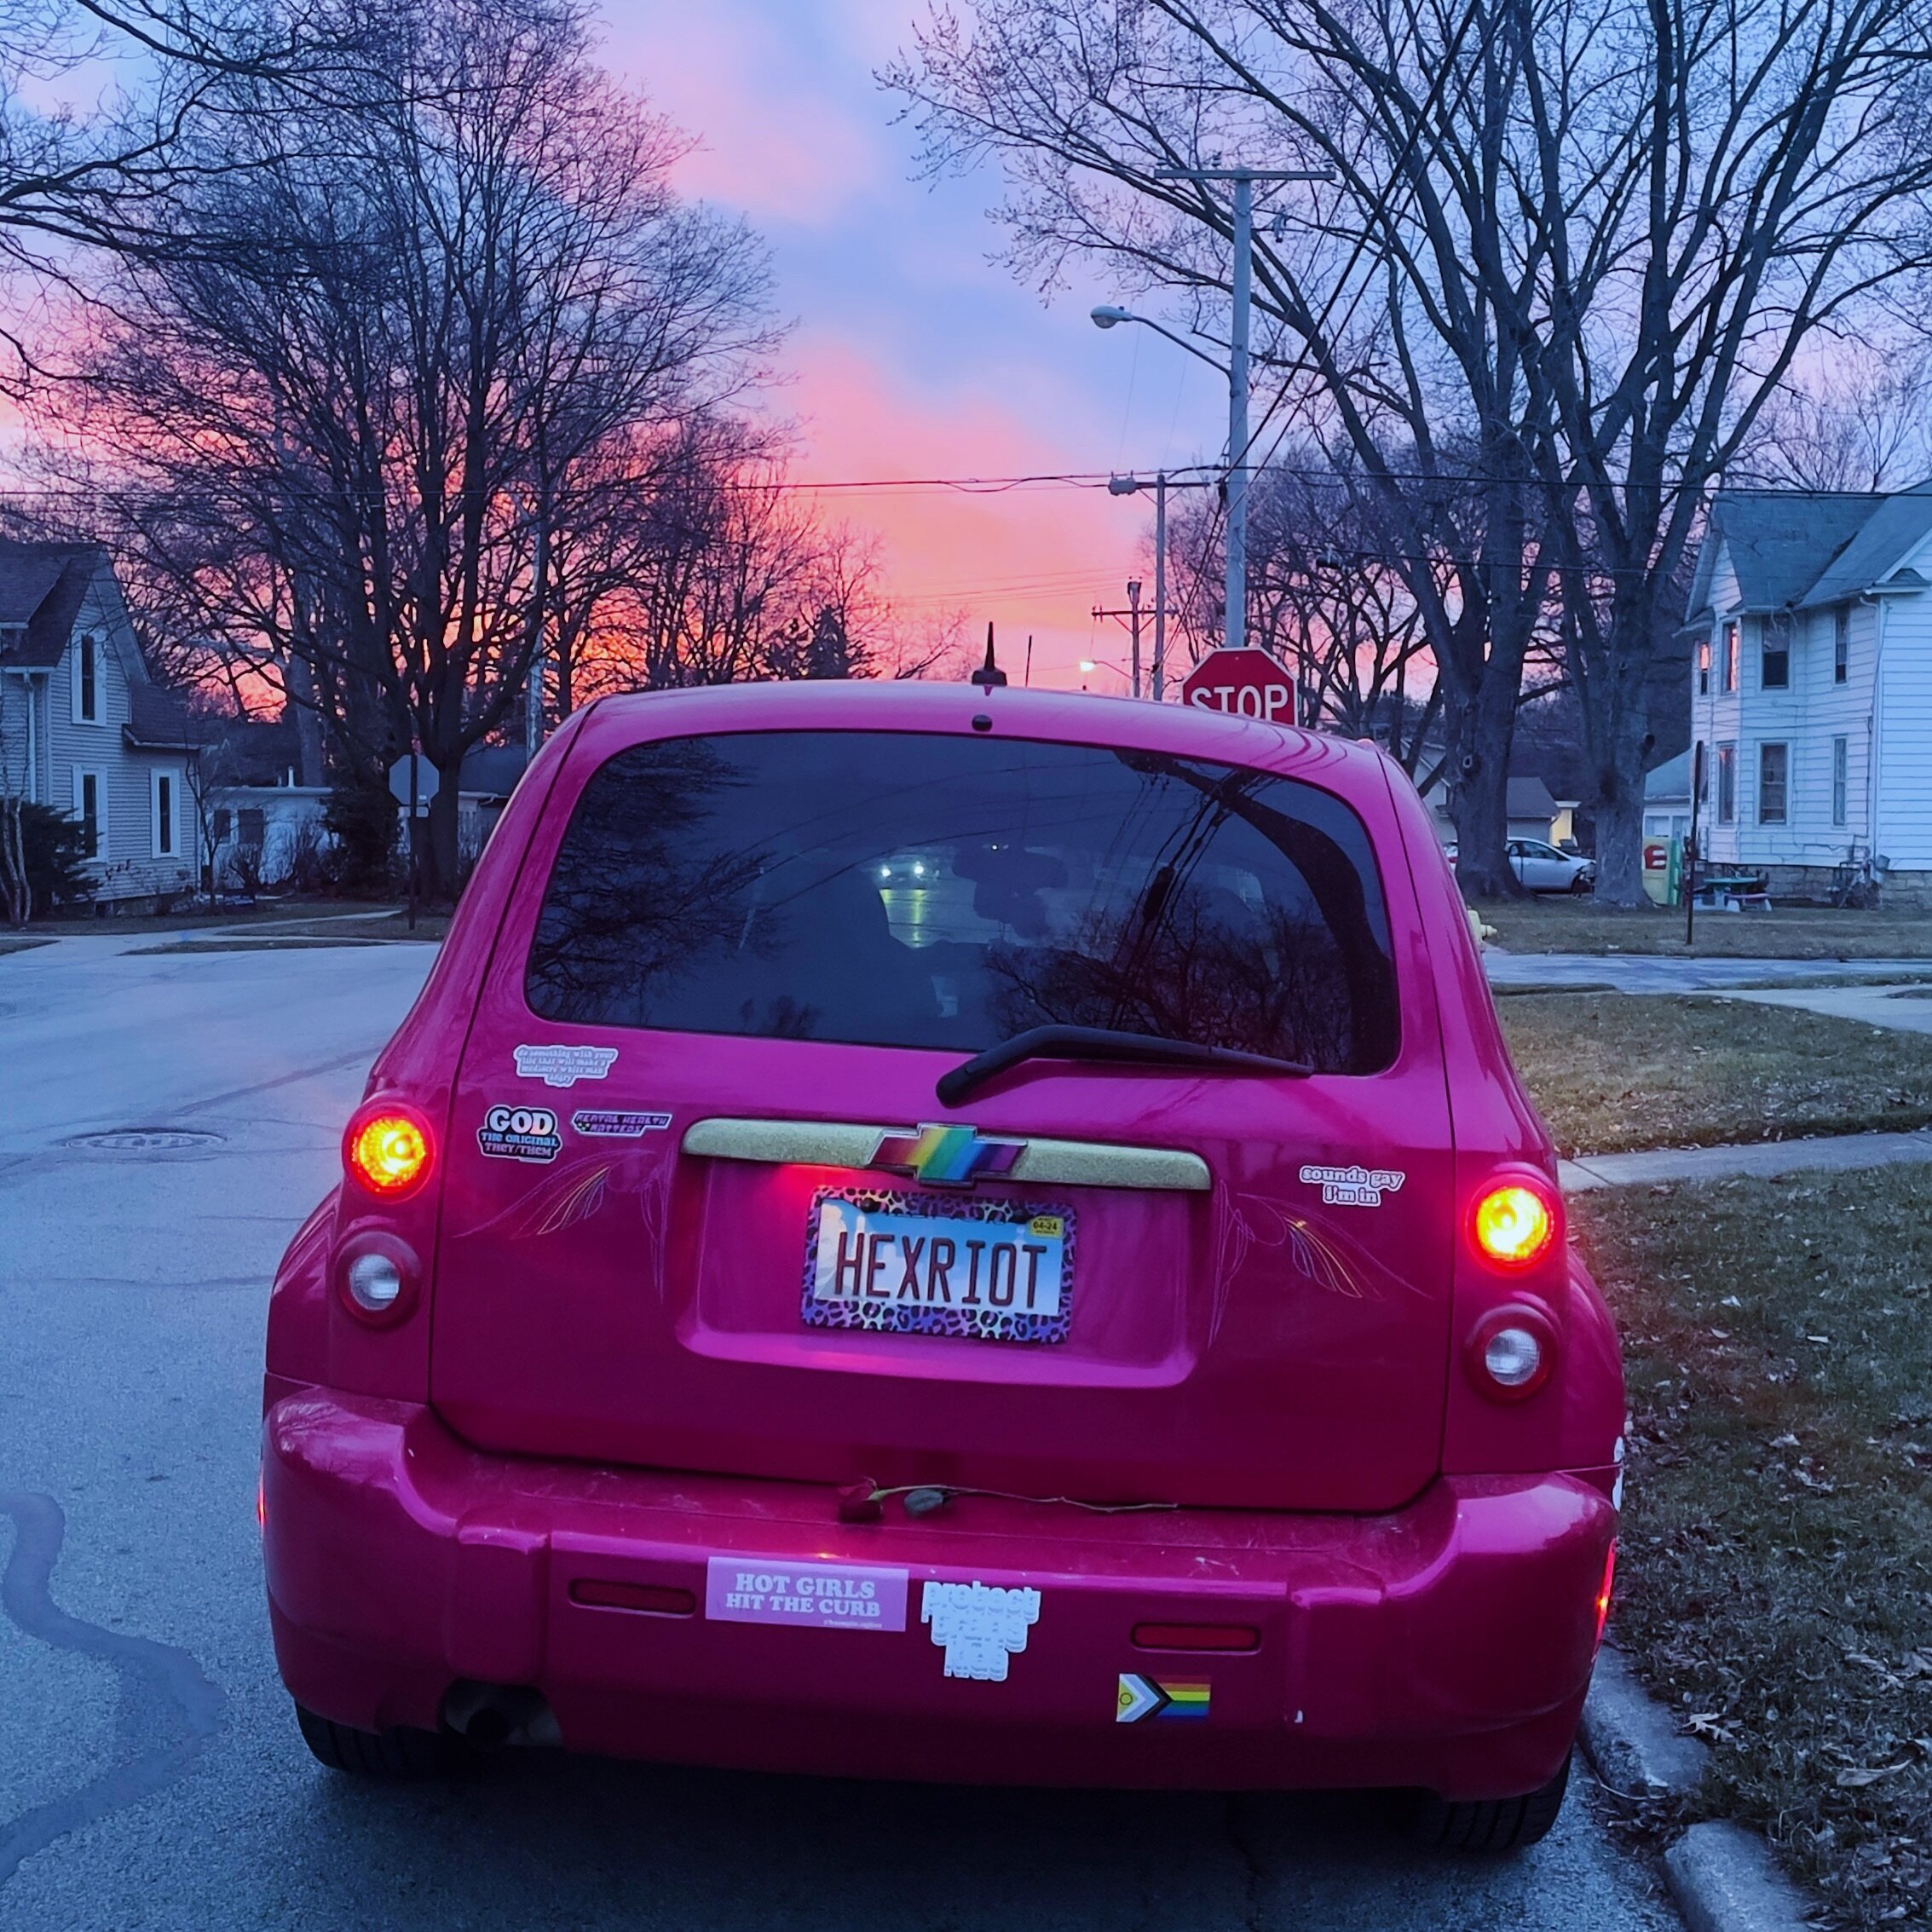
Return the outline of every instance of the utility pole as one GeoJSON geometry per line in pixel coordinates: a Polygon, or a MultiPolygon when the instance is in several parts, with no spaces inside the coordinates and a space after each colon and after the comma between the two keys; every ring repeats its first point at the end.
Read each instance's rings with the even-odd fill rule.
{"type": "Polygon", "coordinates": [[[1164,701],[1167,604],[1167,541],[1166,527],[1168,475],[1164,468],[1157,472],[1156,493],[1156,580],[1153,657],[1151,695],[1156,704],[1164,701]]]}
{"type": "Polygon", "coordinates": [[[1126,585],[1129,603],[1125,609],[1110,609],[1094,606],[1090,614],[1094,620],[1110,619],[1125,621],[1129,626],[1131,640],[1130,685],[1132,695],[1138,699],[1141,695],[1141,623],[1143,612],[1140,600],[1142,589],[1142,580],[1133,579],[1126,585]]]}
{"type": "Polygon", "coordinates": [[[1224,643],[1231,649],[1245,643],[1246,505],[1249,455],[1248,404],[1252,268],[1253,191],[1254,183],[1330,180],[1331,171],[1237,168],[1155,170],[1157,178],[1198,182],[1225,181],[1233,183],[1233,198],[1229,439],[1227,454],[1224,643]]]}

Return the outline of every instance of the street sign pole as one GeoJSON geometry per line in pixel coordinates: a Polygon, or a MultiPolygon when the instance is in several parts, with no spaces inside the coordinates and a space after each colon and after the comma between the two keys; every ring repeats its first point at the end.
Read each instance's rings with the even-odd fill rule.
{"type": "Polygon", "coordinates": [[[407,874],[408,877],[407,929],[412,932],[416,929],[418,911],[418,832],[419,747],[413,737],[411,742],[408,816],[407,874]]]}

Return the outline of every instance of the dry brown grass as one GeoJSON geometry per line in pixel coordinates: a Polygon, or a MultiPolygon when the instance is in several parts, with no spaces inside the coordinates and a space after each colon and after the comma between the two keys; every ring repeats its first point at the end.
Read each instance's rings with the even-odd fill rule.
{"type": "Polygon", "coordinates": [[[1632,1415],[1616,1631],[1641,1675],[1716,1752],[1715,1810],[1762,1825],[1799,1872],[1823,1888],[1836,1923],[1860,1928],[1923,1918],[1932,1872],[1932,1168],[1895,1167],[1862,1172],[1606,1192],[1577,1199],[1571,1214],[1623,1331],[1632,1415]]]}
{"type": "Polygon", "coordinates": [[[1566,1156],[1643,1148],[1711,1145],[1922,1126],[1932,1122],[1932,1037],[1871,1028],[1858,1022],[1709,996],[1553,993],[1508,997],[1497,1003],[1512,1057],[1566,1156]]]}

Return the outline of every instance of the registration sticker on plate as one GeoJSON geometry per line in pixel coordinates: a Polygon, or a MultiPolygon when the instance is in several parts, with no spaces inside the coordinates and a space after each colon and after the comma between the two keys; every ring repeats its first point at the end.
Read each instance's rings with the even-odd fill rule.
{"type": "Polygon", "coordinates": [[[806,1243],[802,1317],[808,1326],[966,1336],[988,1340],[1051,1343],[1066,1341],[1070,1330],[1075,1245],[1074,1214],[1064,1207],[1007,1201],[952,1199],[869,1189],[828,1188],[815,1196],[806,1243]]]}

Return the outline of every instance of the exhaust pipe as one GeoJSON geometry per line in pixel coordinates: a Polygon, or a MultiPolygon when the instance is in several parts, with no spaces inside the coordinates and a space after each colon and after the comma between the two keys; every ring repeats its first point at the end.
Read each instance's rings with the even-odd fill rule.
{"type": "Polygon", "coordinates": [[[452,1685],[442,1703],[442,1725],[475,1750],[488,1752],[512,1746],[552,1749],[562,1745],[560,1730],[543,1694],[533,1687],[498,1685],[471,1680],[459,1680],[452,1685]]]}

